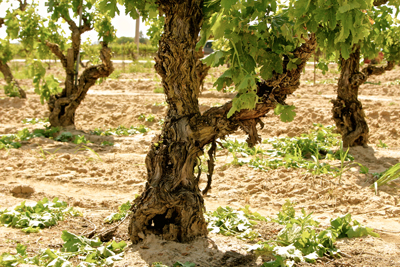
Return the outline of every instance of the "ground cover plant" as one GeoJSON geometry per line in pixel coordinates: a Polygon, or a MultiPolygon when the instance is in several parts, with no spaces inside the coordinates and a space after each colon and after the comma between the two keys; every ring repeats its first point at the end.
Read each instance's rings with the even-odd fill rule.
{"type": "Polygon", "coordinates": [[[22,141],[26,141],[33,138],[37,137],[54,138],[55,134],[56,134],[61,130],[57,127],[47,127],[44,129],[36,129],[31,132],[26,128],[20,131],[16,134],[3,135],[0,139],[0,149],[20,148],[22,146],[20,142],[22,141]]]}
{"type": "Polygon", "coordinates": [[[110,129],[102,130],[101,128],[97,128],[93,131],[91,131],[91,134],[103,136],[128,136],[137,134],[141,133],[143,134],[149,131],[150,130],[143,125],[141,125],[136,127],[134,126],[130,126],[132,127],[128,128],[122,125],[121,125],[116,128],[108,128],[110,129]]]}
{"type": "Polygon", "coordinates": [[[277,217],[271,220],[284,226],[284,227],[278,234],[276,240],[260,241],[255,245],[250,247],[250,251],[255,249],[256,253],[270,255],[272,254],[275,260],[264,263],[263,266],[294,266],[296,262],[306,262],[315,263],[318,258],[323,256],[336,257],[340,257],[340,250],[335,247],[335,243],[337,239],[346,237],[350,238],[357,237],[361,237],[371,235],[378,238],[380,236],[370,228],[362,226],[358,221],[351,219],[350,213],[332,220],[329,227],[323,230],[318,229],[319,223],[311,218],[312,213],[308,214],[302,209],[302,215],[297,216],[293,207],[293,203],[286,201],[277,217]]]}
{"type": "Polygon", "coordinates": [[[62,248],[58,250],[50,249],[49,248],[39,252],[38,255],[29,257],[26,251],[27,247],[20,244],[17,245],[17,254],[3,253],[0,257],[0,265],[7,267],[16,266],[21,263],[27,264],[31,264],[39,266],[62,266],[66,267],[75,266],[87,267],[102,266],[112,266],[114,262],[122,260],[124,253],[124,249],[127,244],[123,241],[118,242],[112,241],[105,243],[101,242],[98,238],[92,239],[70,233],[64,230],[61,237],[64,242],[62,248]],[[72,264],[79,262],[79,265],[72,264]]]}
{"type": "Polygon", "coordinates": [[[287,168],[303,168],[315,175],[325,174],[329,174],[335,177],[341,177],[343,173],[349,169],[350,163],[354,166],[360,166],[360,173],[368,173],[368,169],[361,164],[354,162],[354,158],[344,149],[340,140],[340,134],[335,134],[335,126],[324,126],[320,124],[314,124],[312,129],[306,134],[302,134],[298,137],[286,137],[265,139],[263,143],[272,145],[274,149],[268,149],[264,150],[258,146],[250,148],[247,143],[243,142],[229,140],[220,140],[222,146],[232,153],[234,159],[231,164],[242,166],[247,165],[259,170],[266,171],[282,167],[287,168]],[[329,164],[331,160],[340,160],[340,167],[329,164]]]}
{"type": "Polygon", "coordinates": [[[61,220],[68,216],[82,216],[81,213],[72,207],[68,207],[67,203],[56,198],[51,201],[45,198],[33,204],[28,204],[24,201],[14,209],[9,210],[7,209],[0,211],[0,222],[3,226],[8,227],[21,228],[22,231],[26,233],[36,233],[40,231],[40,229],[47,228],[56,225],[61,220]]]}
{"type": "Polygon", "coordinates": [[[276,259],[265,263],[261,266],[294,266],[296,262],[304,262],[315,263],[318,258],[326,256],[331,257],[341,257],[340,250],[335,247],[335,243],[337,239],[346,237],[350,238],[368,236],[380,237],[371,228],[362,226],[358,221],[352,220],[350,213],[335,219],[331,219],[330,226],[325,229],[320,229],[320,223],[312,218],[312,213],[308,214],[302,209],[301,215],[297,216],[294,208],[294,204],[287,200],[286,201],[276,218],[266,218],[257,213],[250,212],[249,206],[236,210],[230,207],[219,207],[213,212],[208,212],[205,217],[208,222],[208,230],[212,233],[216,233],[228,236],[232,235],[240,239],[258,240],[257,244],[249,245],[248,249],[258,255],[268,256],[272,256],[276,259]],[[253,230],[254,226],[260,221],[268,223],[277,223],[283,226],[274,240],[264,240],[258,232],[253,230]]]}

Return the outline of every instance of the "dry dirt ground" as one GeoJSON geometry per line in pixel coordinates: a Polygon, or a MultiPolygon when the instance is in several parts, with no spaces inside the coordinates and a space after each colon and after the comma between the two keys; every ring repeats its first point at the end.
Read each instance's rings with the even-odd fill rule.
{"type": "MultiPolygon", "coordinates": [[[[67,230],[77,234],[88,233],[95,225],[99,228],[106,227],[101,223],[105,217],[116,210],[118,206],[140,194],[144,188],[146,175],[144,160],[149,146],[161,127],[159,123],[166,113],[166,107],[153,105],[165,101],[163,94],[153,92],[155,88],[160,87],[160,81],[154,71],[147,73],[122,74],[116,79],[110,79],[92,88],[76,114],[76,133],[83,134],[94,143],[87,145],[99,154],[101,161],[90,151],[76,151],[76,144],[37,138],[24,142],[20,149],[0,150],[0,209],[10,208],[25,200],[37,201],[45,197],[58,197],[81,210],[84,216],[61,221],[58,226],[28,235],[17,229],[0,227],[0,252],[15,252],[16,243],[28,244],[28,253],[34,253],[41,248],[56,248],[62,246],[61,231],[67,230]],[[100,137],[88,133],[98,127],[137,126],[144,123],[137,118],[142,114],[154,114],[155,120],[144,124],[152,131],[127,137],[100,137]],[[14,195],[10,190],[20,184],[28,184],[36,191],[28,195],[14,195]],[[116,145],[110,147],[100,146],[101,141],[110,141],[116,145]],[[51,152],[46,158],[41,157],[41,149],[51,152]]],[[[374,179],[371,174],[360,174],[356,168],[345,173],[342,179],[343,185],[335,185],[331,176],[314,177],[302,169],[279,169],[266,172],[256,170],[247,166],[240,167],[229,164],[232,160],[225,149],[217,152],[216,170],[214,174],[212,191],[205,197],[206,209],[213,210],[220,206],[242,207],[246,205],[265,216],[275,216],[287,198],[297,203],[296,210],[303,208],[324,225],[328,225],[330,219],[348,213],[363,224],[373,228],[380,234],[380,238],[370,237],[338,240],[337,245],[347,256],[340,259],[321,260],[315,266],[400,266],[400,202],[399,187],[382,186],[377,196],[369,187],[374,179]]],[[[356,161],[366,165],[372,172],[381,172],[400,161],[399,122],[400,118],[400,67],[381,76],[370,78],[369,83],[361,86],[360,97],[364,104],[371,135],[368,147],[356,147],[349,149],[356,161]],[[386,149],[378,147],[379,139],[390,147],[386,149]]],[[[128,247],[123,261],[117,262],[114,266],[150,266],[155,262],[161,262],[170,266],[177,261],[194,263],[198,266],[260,266],[263,261],[246,254],[247,243],[238,239],[210,233],[209,238],[202,238],[188,244],[165,242],[155,237],[149,237],[143,243],[128,247]]],[[[325,76],[317,72],[318,85],[312,86],[313,74],[312,66],[307,66],[301,86],[287,102],[296,106],[297,117],[290,123],[282,123],[276,115],[268,114],[263,120],[265,127],[260,132],[263,139],[279,136],[298,136],[312,128],[314,122],[332,126],[330,99],[335,98],[337,71],[333,65],[325,76]]],[[[46,118],[48,108],[41,104],[38,96],[33,93],[33,86],[29,80],[22,80],[21,84],[28,89],[28,99],[9,98],[0,92],[0,134],[12,134],[24,128],[43,128],[41,124],[31,125],[21,123],[24,118],[46,118]]],[[[219,68],[208,75],[200,101],[202,111],[212,106],[221,104],[232,98],[234,94],[217,92],[212,87],[212,81],[222,72],[219,68]]],[[[126,225],[122,225],[116,238],[128,240],[126,225]]],[[[277,231],[262,225],[261,232],[268,236],[277,231]]],[[[243,140],[247,139],[242,131],[228,138],[243,140]]],[[[203,174],[201,187],[205,186],[205,175],[203,174]]],[[[61,69],[51,71],[60,74],[61,69]]]]}

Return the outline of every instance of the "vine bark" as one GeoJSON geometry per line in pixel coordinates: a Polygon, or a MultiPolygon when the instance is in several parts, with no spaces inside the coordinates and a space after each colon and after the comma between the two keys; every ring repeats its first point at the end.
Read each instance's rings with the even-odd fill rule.
{"type": "Polygon", "coordinates": [[[65,17],[64,18],[70,26],[71,33],[72,47],[68,50],[66,56],[57,44],[46,42],[46,46],[51,50],[53,54],[57,56],[66,72],[65,85],[63,91],[59,94],[51,96],[48,102],[48,107],[50,112],[49,119],[50,124],[54,127],[59,126],[66,127],[70,126],[74,127],[75,123],[75,114],[76,110],[85,97],[90,87],[94,85],[97,80],[102,77],[107,77],[113,72],[114,68],[111,59],[111,51],[108,47],[107,43],[102,43],[102,48],[100,52],[100,57],[102,61],[102,64],[97,65],[86,68],[79,77],[77,85],[75,85],[75,68],[80,47],[81,37],[83,33],[92,29],[89,22],[83,17],[83,24],[80,28],[73,21],[65,17]]]}
{"type": "MultiPolygon", "coordinates": [[[[194,50],[203,19],[202,8],[202,0],[158,0],[159,9],[165,16],[164,33],[161,38],[157,55],[155,68],[162,78],[162,82],[169,107],[162,132],[151,146],[145,161],[148,174],[145,190],[136,200],[132,208],[132,215],[129,225],[129,232],[132,242],[136,243],[143,239],[150,234],[156,234],[167,240],[186,242],[200,236],[206,236],[208,232],[203,213],[205,209],[204,202],[199,186],[200,175],[195,175],[194,169],[199,166],[198,159],[204,152],[204,147],[212,142],[215,150],[215,140],[223,137],[234,132],[240,127],[249,134],[249,143],[254,145],[260,139],[257,133],[256,125],[260,122],[259,118],[275,108],[277,103],[284,103],[287,95],[293,93],[298,88],[300,75],[307,61],[314,51],[316,46],[315,35],[308,38],[304,44],[294,52],[295,57],[302,59],[297,69],[289,71],[285,68],[289,61],[285,61],[283,74],[275,74],[271,80],[259,83],[258,94],[262,101],[256,105],[255,110],[242,110],[228,119],[227,115],[232,105],[231,101],[220,107],[214,107],[201,114],[199,110],[198,99],[201,85],[208,69],[199,61],[199,53],[194,50]]],[[[211,149],[210,155],[214,154],[211,149]]],[[[211,188],[208,184],[207,190],[211,188]]]]}
{"type": "Polygon", "coordinates": [[[359,87],[366,82],[369,76],[374,75],[379,75],[394,68],[394,62],[388,62],[387,66],[383,67],[378,67],[370,65],[360,71],[360,48],[356,46],[348,59],[341,58],[341,71],[338,83],[337,96],[336,100],[332,100],[333,106],[332,112],[335,123],[339,133],[341,133],[344,147],[359,146],[366,146],[368,142],[369,132],[368,124],[365,119],[365,114],[361,103],[358,99],[359,87]]]}

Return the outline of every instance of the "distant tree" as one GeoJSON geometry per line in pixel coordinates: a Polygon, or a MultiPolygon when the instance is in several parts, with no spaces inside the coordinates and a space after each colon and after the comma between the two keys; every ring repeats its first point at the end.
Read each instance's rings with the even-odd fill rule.
{"type": "Polygon", "coordinates": [[[148,45],[150,43],[150,39],[145,37],[142,31],[140,31],[139,40],[140,43],[143,44],[148,45]]]}
{"type": "Polygon", "coordinates": [[[56,40],[50,40],[53,32],[47,30],[47,27],[40,27],[37,34],[41,43],[47,46],[56,57],[60,60],[66,75],[64,87],[60,93],[47,96],[47,100],[50,113],[49,120],[51,126],[60,126],[65,127],[70,126],[75,127],[75,113],[80,104],[84,99],[90,87],[94,85],[99,78],[108,77],[114,70],[111,60],[111,50],[107,45],[115,39],[115,30],[111,24],[111,19],[108,15],[108,10],[95,1],[69,0],[48,0],[46,4],[51,15],[51,22],[54,23],[63,20],[69,25],[71,46],[66,52],[62,50],[56,40]],[[80,57],[81,41],[82,34],[95,29],[102,40],[100,54],[101,64],[88,67],[79,75],[76,70],[77,63],[80,57]],[[79,21],[79,14],[81,10],[82,16],[82,25],[79,21]]]}
{"type": "Polygon", "coordinates": [[[333,101],[333,119],[339,132],[342,136],[343,146],[366,146],[368,142],[369,130],[362,105],[358,98],[360,86],[365,83],[370,76],[379,75],[394,68],[395,62],[400,60],[399,54],[400,50],[399,42],[400,38],[399,26],[393,18],[399,5],[399,0],[375,1],[355,1],[351,3],[343,4],[339,1],[313,1],[311,5],[302,6],[304,1],[296,1],[295,5],[303,8],[311,15],[297,20],[296,28],[315,31],[319,48],[328,55],[333,53],[339,57],[340,76],[338,80],[337,98],[333,101]],[[361,68],[361,58],[375,58],[383,49],[387,62],[386,66],[379,67],[371,65],[361,68]]]}
{"type": "Polygon", "coordinates": [[[116,38],[115,42],[118,44],[133,43],[134,43],[134,38],[132,37],[123,37],[125,36],[116,38]]]}
{"type": "MultiPolygon", "coordinates": [[[[21,98],[26,98],[26,93],[21,87],[18,82],[15,78],[8,64],[13,58],[17,51],[9,42],[14,39],[20,38],[20,24],[25,22],[27,22],[23,20],[27,18],[26,14],[32,14],[33,8],[29,6],[26,0],[22,1],[19,1],[19,7],[15,9],[11,9],[7,10],[5,18],[0,18],[0,28],[4,26],[6,27],[7,37],[0,40],[0,69],[5,79],[7,84],[4,89],[6,95],[13,97],[17,96],[21,98]]],[[[3,0],[0,0],[1,4],[3,0]]]]}

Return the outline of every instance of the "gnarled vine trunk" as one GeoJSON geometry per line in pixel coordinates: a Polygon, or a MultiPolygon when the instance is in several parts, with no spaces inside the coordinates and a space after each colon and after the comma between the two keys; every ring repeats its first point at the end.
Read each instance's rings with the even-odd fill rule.
{"type": "Polygon", "coordinates": [[[338,83],[337,96],[336,100],[332,100],[333,106],[333,120],[334,120],[339,133],[341,133],[344,147],[359,146],[366,146],[368,142],[369,131],[361,101],[358,100],[359,87],[367,80],[370,75],[378,75],[394,68],[394,63],[389,61],[387,67],[379,67],[369,66],[360,71],[360,48],[355,46],[355,49],[348,59],[341,58],[341,71],[338,83]]]}
{"type": "Polygon", "coordinates": [[[49,48],[60,60],[62,65],[66,72],[65,86],[62,92],[59,94],[51,96],[48,102],[48,107],[50,112],[49,119],[50,124],[54,127],[59,126],[66,127],[70,126],[74,127],[75,123],[75,114],[76,110],[85,97],[90,87],[94,85],[97,80],[102,77],[107,77],[113,72],[114,68],[111,59],[111,50],[108,48],[107,43],[102,43],[102,48],[100,52],[100,57],[102,61],[102,64],[89,67],[85,69],[79,77],[77,84],[75,84],[77,74],[75,68],[80,48],[81,36],[84,32],[91,30],[90,25],[85,19],[84,24],[80,27],[77,26],[74,21],[64,18],[70,26],[72,33],[71,37],[72,43],[72,48],[69,49],[66,55],[62,52],[57,44],[46,42],[46,44],[49,48]]]}
{"type": "Polygon", "coordinates": [[[0,60],[0,70],[2,73],[6,81],[6,82],[9,86],[13,86],[17,88],[19,95],[20,98],[26,98],[26,92],[22,89],[17,81],[12,74],[10,67],[9,68],[8,64],[4,63],[0,60]]]}
{"type": "MultiPolygon", "coordinates": [[[[26,92],[22,89],[17,81],[12,74],[11,70],[7,63],[0,60],[0,70],[2,73],[5,79],[8,86],[12,86],[17,88],[19,95],[20,98],[26,98],[26,92]]],[[[24,12],[27,6],[28,5],[27,0],[19,0],[19,10],[24,12]]],[[[5,20],[4,18],[0,18],[0,28],[5,24],[5,20]]]]}
{"type": "Polygon", "coordinates": [[[152,145],[146,159],[146,165],[148,173],[148,180],[145,191],[136,203],[130,223],[129,232],[132,241],[135,243],[151,232],[161,236],[165,239],[186,242],[200,236],[207,236],[206,224],[203,216],[204,208],[204,202],[198,186],[199,180],[194,173],[198,157],[203,154],[203,145],[198,142],[198,132],[197,121],[201,116],[199,109],[198,100],[202,80],[197,73],[197,69],[200,63],[195,48],[203,18],[201,5],[203,0],[181,0],[172,5],[167,1],[159,1],[159,8],[165,15],[164,33],[161,38],[157,55],[155,68],[162,78],[162,82],[169,106],[162,133],[157,142],[152,145]]]}
{"type": "Polygon", "coordinates": [[[300,58],[302,62],[296,70],[286,71],[287,60],[284,67],[284,74],[277,74],[270,80],[259,84],[258,94],[262,102],[257,104],[255,110],[241,110],[228,119],[227,115],[232,105],[231,101],[220,107],[211,108],[202,115],[199,110],[198,99],[200,87],[208,69],[199,60],[199,53],[194,50],[203,19],[202,8],[202,0],[174,0],[172,5],[170,0],[158,0],[160,11],[165,14],[164,33],[161,38],[157,55],[155,69],[162,78],[162,82],[169,107],[162,132],[151,146],[145,161],[148,174],[145,190],[140,197],[136,199],[132,209],[132,216],[129,223],[129,232],[132,242],[136,243],[143,239],[150,234],[156,234],[167,240],[186,242],[200,236],[206,236],[208,232],[203,214],[205,208],[202,193],[198,187],[200,175],[196,176],[194,171],[198,164],[198,159],[204,152],[204,146],[216,140],[234,132],[240,127],[249,135],[248,142],[253,145],[260,140],[256,127],[260,117],[273,110],[278,102],[283,103],[287,94],[291,94],[299,85],[300,74],[308,59],[315,50],[316,44],[314,35],[294,53],[295,57],[300,58]]]}

